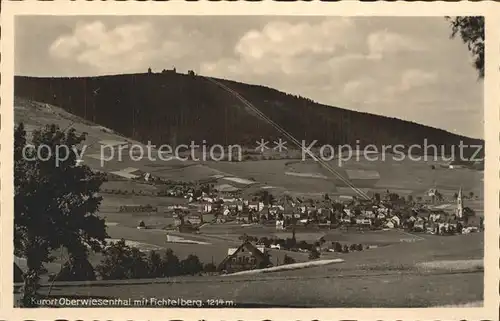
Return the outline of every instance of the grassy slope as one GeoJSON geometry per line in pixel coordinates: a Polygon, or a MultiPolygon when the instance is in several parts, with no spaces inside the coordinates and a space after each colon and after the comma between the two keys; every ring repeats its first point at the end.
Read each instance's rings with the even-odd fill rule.
{"type": "Polygon", "coordinates": [[[252,304],[283,306],[364,307],[420,307],[481,301],[483,297],[483,271],[467,272],[425,271],[416,269],[414,264],[431,260],[480,258],[482,254],[482,233],[464,236],[435,238],[430,237],[425,241],[393,245],[397,248],[386,247],[372,250],[367,252],[344,255],[345,263],[293,271],[288,271],[252,276],[216,277],[184,277],[167,280],[133,280],[121,282],[101,282],[97,284],[79,285],[56,285],[53,290],[53,295],[69,295],[114,297],[139,299],[143,297],[178,297],[194,299],[218,298],[233,301],[241,306],[252,304]]]}

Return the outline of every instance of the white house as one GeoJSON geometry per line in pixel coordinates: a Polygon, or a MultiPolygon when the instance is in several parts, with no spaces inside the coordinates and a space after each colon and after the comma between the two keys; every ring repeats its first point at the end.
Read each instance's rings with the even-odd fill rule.
{"type": "Polygon", "coordinates": [[[401,223],[401,221],[399,217],[395,215],[389,220],[392,222],[397,226],[399,226],[401,223]]]}
{"type": "Polygon", "coordinates": [[[429,220],[433,222],[439,221],[438,220],[441,218],[441,214],[437,213],[431,213],[429,217],[429,220]]]}
{"type": "Polygon", "coordinates": [[[212,204],[210,203],[205,203],[203,206],[203,211],[206,213],[210,213],[212,210],[212,204]]]}
{"type": "Polygon", "coordinates": [[[264,203],[262,202],[253,202],[248,204],[249,209],[252,209],[259,212],[264,208],[264,203]]]}
{"type": "Polygon", "coordinates": [[[356,220],[356,224],[361,225],[371,225],[371,220],[367,218],[357,218],[356,220]]]}
{"type": "Polygon", "coordinates": [[[341,221],[345,223],[350,223],[351,222],[350,217],[347,216],[341,219],[341,221]]]}
{"type": "Polygon", "coordinates": [[[221,198],[224,203],[231,203],[237,201],[237,200],[238,199],[234,198],[223,197],[221,198]]]}
{"type": "Polygon", "coordinates": [[[375,217],[375,213],[371,210],[365,210],[364,212],[363,210],[363,215],[369,218],[373,218],[375,217]]]}

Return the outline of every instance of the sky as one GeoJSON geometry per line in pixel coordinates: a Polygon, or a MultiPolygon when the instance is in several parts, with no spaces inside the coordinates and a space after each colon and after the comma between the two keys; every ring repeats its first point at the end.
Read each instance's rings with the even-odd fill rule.
{"type": "Polygon", "coordinates": [[[267,86],[286,92],[303,96],[323,104],[407,120],[475,138],[484,138],[483,105],[483,81],[479,80],[466,46],[458,39],[450,39],[450,26],[443,17],[382,17],[266,16],[50,16],[18,16],[15,22],[15,75],[44,76],[82,76],[144,72],[150,67],[155,72],[174,67],[184,73],[191,69],[200,74],[267,86]]]}

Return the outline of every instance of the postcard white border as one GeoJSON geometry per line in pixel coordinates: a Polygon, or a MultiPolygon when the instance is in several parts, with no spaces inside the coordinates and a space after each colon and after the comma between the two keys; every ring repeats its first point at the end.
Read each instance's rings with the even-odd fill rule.
{"type": "Polygon", "coordinates": [[[455,3],[441,2],[385,2],[365,3],[345,1],[335,3],[313,2],[303,2],[285,3],[269,1],[259,2],[211,2],[207,1],[189,2],[179,0],[166,2],[112,2],[59,1],[51,2],[28,1],[20,2],[3,1],[1,16],[2,35],[1,40],[1,166],[1,254],[3,258],[1,265],[2,290],[0,294],[1,309],[0,316],[9,320],[26,319],[36,320],[41,319],[120,320],[166,320],[266,320],[348,319],[353,320],[400,320],[431,319],[462,320],[497,319],[499,308],[499,172],[499,131],[500,127],[499,100],[500,79],[499,75],[500,57],[500,5],[490,2],[459,2],[455,3]],[[484,308],[427,308],[363,309],[216,309],[126,309],[122,308],[50,309],[46,308],[30,309],[14,309],[12,292],[13,277],[12,264],[13,184],[13,145],[13,61],[14,55],[13,16],[26,15],[262,15],[402,16],[457,16],[484,15],[486,20],[485,107],[485,139],[486,143],[485,188],[485,217],[485,265],[484,308]]]}

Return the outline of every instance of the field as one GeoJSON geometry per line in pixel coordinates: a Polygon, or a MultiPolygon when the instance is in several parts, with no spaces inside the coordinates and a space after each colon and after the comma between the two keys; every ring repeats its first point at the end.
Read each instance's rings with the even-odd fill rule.
{"type": "MultiPolygon", "coordinates": [[[[164,293],[175,293],[177,297],[196,299],[218,298],[230,301],[237,307],[378,307],[423,307],[483,301],[483,282],[484,272],[480,269],[470,269],[466,267],[461,271],[445,271],[437,269],[420,269],[419,263],[437,260],[461,260],[482,257],[482,233],[477,234],[443,238],[435,237],[412,243],[400,243],[390,246],[339,256],[346,261],[341,263],[298,270],[252,275],[213,277],[181,277],[168,279],[88,282],[84,285],[71,283],[55,284],[51,294],[58,296],[89,297],[112,297],[140,299],[145,295],[149,297],[166,297],[164,293]]],[[[42,292],[47,291],[47,287],[43,287],[42,292]]]]}

